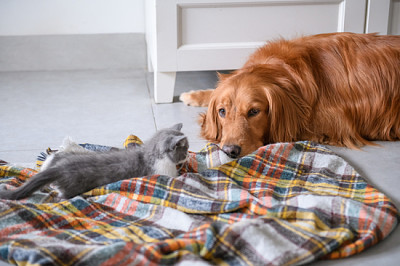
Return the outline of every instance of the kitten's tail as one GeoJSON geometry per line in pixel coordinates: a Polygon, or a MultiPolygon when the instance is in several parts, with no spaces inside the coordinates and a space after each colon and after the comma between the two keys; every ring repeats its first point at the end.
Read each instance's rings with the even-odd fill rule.
{"type": "Polygon", "coordinates": [[[58,178],[58,172],[53,168],[49,168],[44,171],[37,174],[28,180],[25,184],[18,188],[14,190],[4,190],[0,191],[0,198],[3,199],[15,200],[25,198],[29,196],[34,192],[44,186],[54,181],[58,178]]]}

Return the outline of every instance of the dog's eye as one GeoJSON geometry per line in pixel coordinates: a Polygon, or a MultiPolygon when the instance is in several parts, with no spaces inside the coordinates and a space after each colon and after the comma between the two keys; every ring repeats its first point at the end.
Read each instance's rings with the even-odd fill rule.
{"type": "Polygon", "coordinates": [[[220,116],[223,118],[225,117],[226,112],[224,108],[222,108],[218,110],[220,116]]]}
{"type": "Polygon", "coordinates": [[[259,115],[260,110],[253,108],[251,109],[250,109],[248,113],[248,117],[252,117],[257,115],[258,113],[259,115]]]}

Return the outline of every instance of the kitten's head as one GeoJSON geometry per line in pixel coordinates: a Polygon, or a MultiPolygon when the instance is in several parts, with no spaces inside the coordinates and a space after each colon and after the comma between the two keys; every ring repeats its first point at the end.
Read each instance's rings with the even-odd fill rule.
{"type": "Polygon", "coordinates": [[[182,123],[180,123],[175,125],[170,128],[163,129],[158,131],[154,137],[150,140],[149,145],[152,150],[153,154],[156,158],[162,158],[166,156],[175,164],[179,164],[183,162],[187,159],[188,155],[188,151],[189,145],[187,137],[181,132],[182,123]]]}

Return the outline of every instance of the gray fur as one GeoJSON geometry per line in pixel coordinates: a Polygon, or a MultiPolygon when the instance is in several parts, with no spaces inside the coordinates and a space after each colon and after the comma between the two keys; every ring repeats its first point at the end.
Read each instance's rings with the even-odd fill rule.
{"type": "Polygon", "coordinates": [[[35,191],[46,185],[51,183],[56,186],[61,193],[61,198],[71,198],[97,187],[125,179],[156,174],[177,176],[176,165],[185,161],[188,155],[188,140],[181,131],[182,124],[177,124],[171,128],[160,130],[149,140],[139,147],[130,149],[105,152],[77,153],[58,153],[48,167],[34,176],[22,186],[14,190],[6,190],[0,191],[0,198],[5,199],[19,199],[28,197],[35,191]]]}

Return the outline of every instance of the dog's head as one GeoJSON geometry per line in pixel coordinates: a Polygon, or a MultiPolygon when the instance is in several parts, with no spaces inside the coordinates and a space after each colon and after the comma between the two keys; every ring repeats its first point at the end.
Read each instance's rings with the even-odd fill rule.
{"type": "Polygon", "coordinates": [[[277,65],[258,65],[241,69],[228,75],[220,75],[220,81],[210,100],[207,112],[202,114],[200,118],[201,130],[201,135],[209,141],[220,144],[221,148],[231,157],[234,158],[245,155],[268,143],[293,141],[297,139],[300,132],[306,128],[307,118],[309,114],[309,108],[301,95],[299,87],[301,85],[284,67],[277,65]]]}

